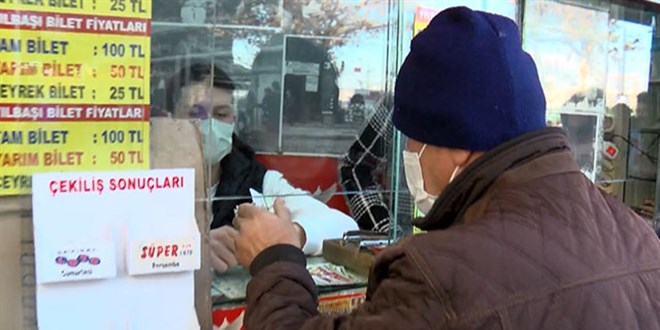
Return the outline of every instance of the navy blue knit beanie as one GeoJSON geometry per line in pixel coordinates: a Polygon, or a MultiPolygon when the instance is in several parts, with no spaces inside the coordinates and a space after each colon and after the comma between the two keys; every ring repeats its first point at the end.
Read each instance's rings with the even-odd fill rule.
{"type": "Polygon", "coordinates": [[[463,7],[457,7],[445,10],[436,15],[427,27],[411,41],[411,49],[398,74],[395,89],[395,108],[393,114],[394,125],[407,136],[420,142],[438,146],[476,151],[485,151],[525,133],[546,127],[545,117],[546,103],[534,61],[522,48],[520,35],[517,25],[511,20],[502,16],[476,11],[463,7]]]}

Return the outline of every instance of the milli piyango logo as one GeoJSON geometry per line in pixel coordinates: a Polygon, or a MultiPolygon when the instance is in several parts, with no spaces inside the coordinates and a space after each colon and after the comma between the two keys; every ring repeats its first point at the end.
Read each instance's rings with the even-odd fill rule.
{"type": "Polygon", "coordinates": [[[95,249],[77,249],[75,250],[70,250],[58,251],[58,255],[55,259],[55,263],[59,265],[66,265],[72,268],[79,266],[80,264],[87,263],[93,266],[99,265],[101,262],[101,258],[93,256],[95,249]],[[71,256],[73,257],[66,257],[71,256]]]}

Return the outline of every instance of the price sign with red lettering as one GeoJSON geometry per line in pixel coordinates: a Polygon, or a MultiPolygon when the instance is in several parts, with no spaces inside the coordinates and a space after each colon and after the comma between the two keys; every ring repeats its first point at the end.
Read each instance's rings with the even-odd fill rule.
{"type": "Polygon", "coordinates": [[[125,169],[145,169],[149,167],[149,96],[151,0],[0,0],[0,196],[31,193],[31,175],[38,172],[125,169]]]}

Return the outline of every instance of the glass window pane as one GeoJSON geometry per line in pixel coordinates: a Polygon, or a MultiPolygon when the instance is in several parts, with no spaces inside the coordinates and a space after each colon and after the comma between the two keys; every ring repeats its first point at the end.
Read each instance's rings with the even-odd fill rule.
{"type": "Polygon", "coordinates": [[[615,146],[620,154],[603,161],[603,178],[615,177],[614,184],[608,187],[612,193],[620,198],[641,216],[654,222],[656,229],[660,229],[660,216],[658,202],[658,188],[660,184],[658,180],[658,152],[660,136],[660,103],[658,99],[660,92],[657,76],[656,64],[660,57],[659,46],[658,22],[660,11],[639,5],[614,2],[610,7],[610,54],[608,66],[608,105],[612,110],[608,112],[608,116],[614,123],[609,132],[605,132],[605,146],[615,146]]]}
{"type": "MultiPolygon", "coordinates": [[[[346,153],[372,117],[379,103],[387,94],[388,78],[388,41],[392,30],[388,29],[390,6],[387,2],[299,1],[281,1],[281,25],[267,25],[254,21],[222,21],[199,23],[194,27],[212,30],[212,42],[192,41],[201,53],[209,55],[215,65],[223,70],[234,83],[231,102],[236,116],[232,151],[219,161],[219,167],[209,173],[209,185],[215,187],[210,208],[213,230],[231,223],[236,205],[244,202],[261,201],[271,206],[276,197],[284,197],[295,214],[294,220],[300,222],[309,234],[305,253],[318,256],[323,239],[340,238],[345,231],[358,228],[347,202],[347,195],[356,194],[355,190],[372,189],[387,202],[391,178],[387,163],[377,164],[367,174],[374,183],[368,186],[345,186],[350,188],[342,189],[339,167],[346,153]],[[307,212],[314,209],[312,218],[307,212]]],[[[243,1],[238,10],[249,12],[260,11],[268,1],[243,1]]],[[[392,144],[379,143],[378,153],[390,157],[392,144]]],[[[389,210],[385,210],[385,220],[389,222],[389,210]]],[[[393,133],[391,128],[386,136],[389,141],[393,133]]]]}
{"type": "Polygon", "coordinates": [[[604,94],[607,84],[608,28],[608,14],[605,8],[587,8],[579,6],[550,1],[529,1],[525,6],[523,38],[525,50],[529,52],[536,61],[547,102],[548,116],[548,125],[560,125],[567,132],[582,171],[594,181],[596,177],[596,165],[601,156],[597,147],[602,140],[600,132],[605,110],[605,99],[604,94]]]}
{"type": "Polygon", "coordinates": [[[524,47],[534,58],[538,66],[548,105],[548,112],[602,112],[604,104],[603,92],[607,84],[608,16],[606,11],[591,9],[549,1],[528,1],[525,10],[524,47]]]}
{"type": "Polygon", "coordinates": [[[657,83],[658,39],[658,7],[615,1],[527,1],[525,11],[524,46],[536,60],[548,103],[548,125],[564,127],[582,170],[605,190],[624,201],[642,216],[658,223],[658,162],[659,111],[658,95],[660,87],[657,83]]]}

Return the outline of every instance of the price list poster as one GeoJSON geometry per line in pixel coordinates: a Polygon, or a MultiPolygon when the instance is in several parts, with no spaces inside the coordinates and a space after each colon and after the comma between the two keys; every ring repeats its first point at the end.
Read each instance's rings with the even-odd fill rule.
{"type": "Polygon", "coordinates": [[[132,170],[149,168],[149,95],[151,0],[0,0],[0,196],[31,193],[31,175],[38,172],[103,170],[132,170]]]}

